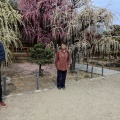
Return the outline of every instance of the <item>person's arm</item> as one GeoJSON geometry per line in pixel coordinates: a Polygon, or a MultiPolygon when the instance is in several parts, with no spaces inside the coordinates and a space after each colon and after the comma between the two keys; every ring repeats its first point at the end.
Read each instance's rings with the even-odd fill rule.
{"type": "Polygon", "coordinates": [[[5,51],[3,46],[1,42],[0,43],[0,62],[4,61],[5,59],[5,51]]]}
{"type": "Polygon", "coordinates": [[[59,55],[58,51],[57,51],[55,59],[55,65],[57,68],[57,64],[59,57],[59,55]]]}

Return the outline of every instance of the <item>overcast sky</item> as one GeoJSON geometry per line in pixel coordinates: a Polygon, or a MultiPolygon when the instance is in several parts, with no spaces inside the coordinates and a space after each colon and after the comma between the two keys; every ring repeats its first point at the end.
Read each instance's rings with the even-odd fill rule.
{"type": "Polygon", "coordinates": [[[107,8],[113,12],[111,13],[114,13],[117,18],[116,19],[115,21],[114,19],[114,24],[119,24],[120,26],[120,0],[92,0],[94,5],[102,7],[107,8]]]}

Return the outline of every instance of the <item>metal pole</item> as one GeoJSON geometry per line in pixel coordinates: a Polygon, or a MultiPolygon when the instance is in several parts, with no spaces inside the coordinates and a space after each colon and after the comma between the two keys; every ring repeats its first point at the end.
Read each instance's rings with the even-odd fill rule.
{"type": "Polygon", "coordinates": [[[3,76],[3,80],[4,86],[4,95],[6,95],[6,78],[7,77],[3,76]]]}
{"type": "Polygon", "coordinates": [[[93,76],[93,67],[92,65],[91,72],[91,79],[93,76]]]}
{"type": "Polygon", "coordinates": [[[80,61],[79,60],[79,53],[78,56],[78,65],[80,61]]]}
{"type": "Polygon", "coordinates": [[[88,63],[87,61],[86,72],[88,72],[88,63]]]}
{"type": "Polygon", "coordinates": [[[76,73],[77,71],[76,77],[76,81],[78,81],[78,74],[79,70],[77,68],[76,73]]]}
{"type": "Polygon", "coordinates": [[[38,91],[40,88],[40,78],[39,80],[40,76],[39,78],[39,72],[37,72],[36,77],[37,89],[38,91]]]}
{"type": "Polygon", "coordinates": [[[110,70],[110,53],[109,55],[109,61],[108,66],[110,70]]]}
{"type": "Polygon", "coordinates": [[[98,60],[97,62],[97,68],[98,66],[98,60]]]}
{"type": "Polygon", "coordinates": [[[103,71],[104,73],[103,69],[103,65],[102,68],[102,77],[103,75],[103,71]]]}

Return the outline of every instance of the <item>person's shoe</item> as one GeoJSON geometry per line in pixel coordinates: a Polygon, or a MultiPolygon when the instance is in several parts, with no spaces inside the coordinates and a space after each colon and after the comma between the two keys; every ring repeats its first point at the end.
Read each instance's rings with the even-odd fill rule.
{"type": "Polygon", "coordinates": [[[56,87],[60,90],[62,88],[60,87],[56,87]]]}
{"type": "Polygon", "coordinates": [[[65,90],[67,88],[64,87],[60,87],[65,90]]]}
{"type": "Polygon", "coordinates": [[[7,107],[5,103],[4,102],[0,102],[0,107],[7,107]]]}

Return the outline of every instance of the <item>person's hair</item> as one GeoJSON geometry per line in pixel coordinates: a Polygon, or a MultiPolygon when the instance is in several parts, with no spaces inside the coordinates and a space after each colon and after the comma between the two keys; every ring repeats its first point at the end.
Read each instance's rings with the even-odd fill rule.
{"type": "Polygon", "coordinates": [[[63,44],[66,45],[68,44],[64,41],[63,42],[62,40],[61,45],[63,44]]]}

